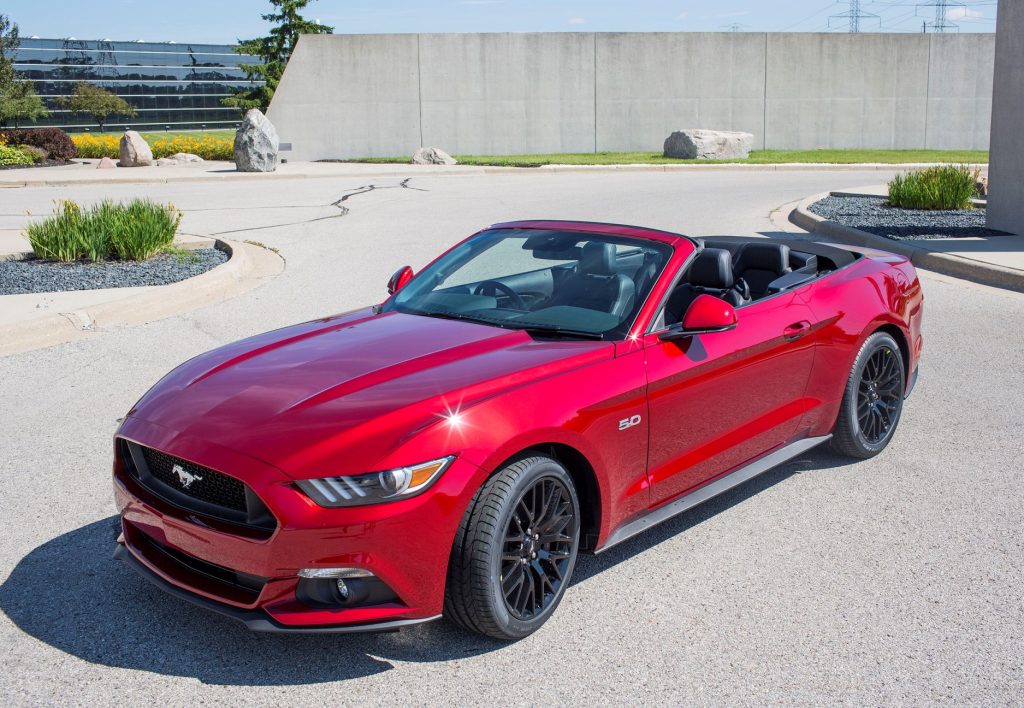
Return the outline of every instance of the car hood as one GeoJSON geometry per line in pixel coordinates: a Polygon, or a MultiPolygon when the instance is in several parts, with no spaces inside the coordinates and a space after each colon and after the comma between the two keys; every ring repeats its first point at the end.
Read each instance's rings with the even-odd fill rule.
{"type": "Polygon", "coordinates": [[[524,332],[466,322],[394,313],[378,314],[365,310],[281,329],[228,345],[194,358],[168,374],[137,403],[128,414],[183,435],[196,436],[265,461],[296,478],[318,475],[327,466],[339,473],[365,471],[417,431],[437,421],[446,410],[469,407],[475,401],[598,358],[613,356],[614,345],[597,341],[536,341],[524,332]]]}

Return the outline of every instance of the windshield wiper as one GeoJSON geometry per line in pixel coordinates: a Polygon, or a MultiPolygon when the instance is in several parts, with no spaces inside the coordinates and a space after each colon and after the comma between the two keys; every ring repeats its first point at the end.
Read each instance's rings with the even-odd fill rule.
{"type": "Polygon", "coordinates": [[[481,324],[490,324],[490,323],[465,315],[457,313],[446,312],[430,311],[409,308],[406,310],[399,310],[399,312],[404,312],[407,314],[411,314],[442,319],[447,319],[465,321],[469,321],[481,324]]]}
{"type": "Polygon", "coordinates": [[[533,335],[548,337],[560,337],[595,340],[603,340],[605,336],[601,333],[571,329],[554,326],[527,325],[514,327],[533,335]]]}
{"type": "Polygon", "coordinates": [[[514,320],[489,320],[458,313],[439,311],[431,311],[408,308],[405,313],[443,319],[447,319],[472,322],[479,324],[524,331],[531,335],[546,337],[559,337],[594,340],[604,340],[604,335],[600,333],[553,326],[523,324],[514,320]]]}

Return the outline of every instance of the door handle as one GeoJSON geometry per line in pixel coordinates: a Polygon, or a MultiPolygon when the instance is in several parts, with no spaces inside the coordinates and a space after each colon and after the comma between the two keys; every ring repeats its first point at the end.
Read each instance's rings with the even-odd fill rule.
{"type": "Polygon", "coordinates": [[[807,321],[802,321],[793,324],[785,328],[783,334],[786,341],[794,341],[802,337],[810,331],[811,324],[807,321]]]}

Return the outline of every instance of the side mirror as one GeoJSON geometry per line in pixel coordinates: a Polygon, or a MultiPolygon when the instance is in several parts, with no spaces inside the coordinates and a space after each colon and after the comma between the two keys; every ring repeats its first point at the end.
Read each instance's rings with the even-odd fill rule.
{"type": "Polygon", "coordinates": [[[393,294],[405,286],[413,278],[414,272],[410,266],[403,266],[391,276],[388,282],[387,287],[389,295],[393,294]]]}
{"type": "Polygon", "coordinates": [[[696,335],[727,331],[736,327],[738,320],[735,308],[727,302],[707,294],[700,294],[689,306],[680,325],[671,326],[659,335],[660,341],[672,341],[696,335]]]}

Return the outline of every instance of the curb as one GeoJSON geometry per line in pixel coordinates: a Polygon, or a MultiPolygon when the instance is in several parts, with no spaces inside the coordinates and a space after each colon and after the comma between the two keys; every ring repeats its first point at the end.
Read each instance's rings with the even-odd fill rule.
{"type": "Polygon", "coordinates": [[[248,243],[216,239],[213,246],[230,254],[227,262],[200,275],[167,285],[151,287],[139,295],[121,298],[79,309],[0,326],[0,356],[21,353],[87,338],[109,329],[148,323],[217,303],[258,287],[284,270],[285,262],[278,254],[248,243]]]}
{"type": "MultiPolygon", "coordinates": [[[[846,164],[824,163],[784,163],[772,164],[716,163],[704,164],[684,163],[678,164],[555,165],[545,165],[533,167],[516,167],[460,165],[446,167],[428,166],[396,165],[392,170],[310,173],[242,173],[230,171],[214,174],[205,172],[196,177],[145,177],[120,179],[115,177],[72,179],[68,178],[0,180],[0,188],[53,187],[141,184],[182,184],[233,181],[245,181],[301,179],[400,177],[429,175],[434,176],[474,176],[494,174],[546,174],[624,172],[651,172],[655,173],[701,171],[771,172],[812,171],[842,172],[847,171],[892,171],[923,168],[943,163],[854,163],[846,164]]],[[[986,168],[988,164],[975,164],[971,168],[986,168]]],[[[342,163],[356,165],[389,163],[342,163]]]]}
{"type": "Polygon", "coordinates": [[[953,254],[938,253],[916,245],[914,242],[893,240],[830,221],[810,211],[810,205],[832,194],[830,191],[804,198],[789,215],[789,220],[806,231],[826,236],[841,243],[886,251],[907,257],[916,267],[990,286],[1024,292],[1024,271],[1006,267],[953,254]]]}

